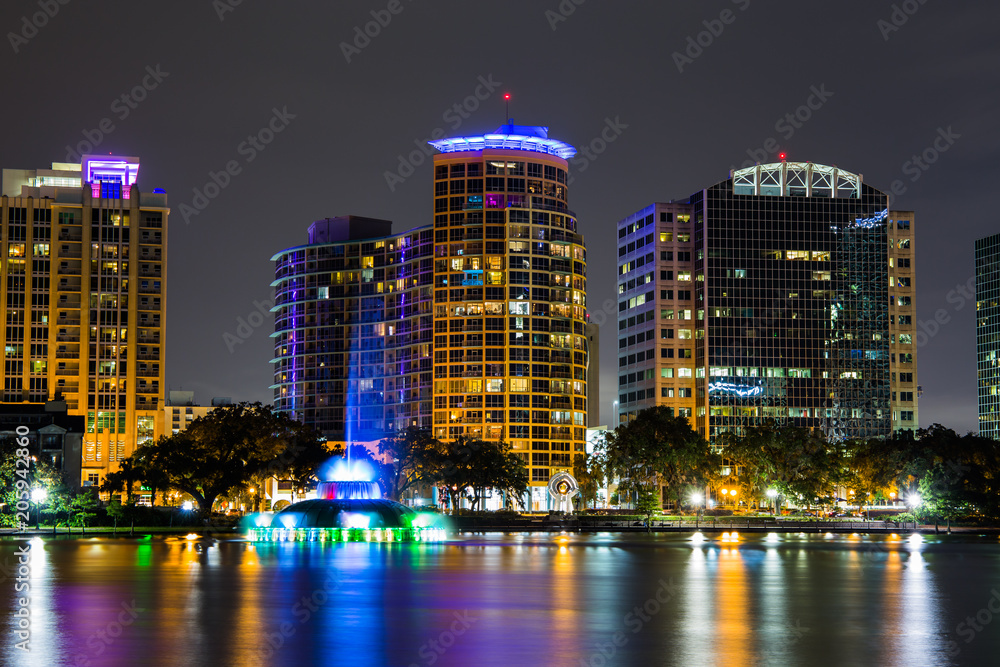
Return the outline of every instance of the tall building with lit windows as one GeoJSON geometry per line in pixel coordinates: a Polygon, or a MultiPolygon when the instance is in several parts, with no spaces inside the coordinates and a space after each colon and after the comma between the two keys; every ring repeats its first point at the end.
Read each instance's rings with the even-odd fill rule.
{"type": "Polygon", "coordinates": [[[390,221],[355,216],[345,216],[315,221],[308,229],[308,244],[291,248],[275,254],[275,313],[274,408],[318,429],[332,441],[371,441],[408,427],[431,428],[432,332],[432,232],[429,225],[393,235],[390,221]]]}
{"type": "Polygon", "coordinates": [[[746,168],[684,200],[651,205],[618,222],[619,364],[619,414],[623,423],[648,406],[665,405],[692,419],[693,426],[708,437],[764,421],[822,429],[831,438],[869,437],[917,427],[917,397],[913,212],[889,212],[887,195],[865,184],[860,175],[824,165],[800,162],[780,162],[746,168]]]}
{"type": "Polygon", "coordinates": [[[977,359],[979,434],[988,437],[1000,439],[1000,234],[995,234],[975,241],[976,297],[977,315],[976,326],[976,345],[977,359]]]}
{"type": "Polygon", "coordinates": [[[79,478],[70,483],[95,486],[138,446],[163,433],[162,402],[164,382],[163,334],[165,325],[167,198],[163,191],[141,192],[136,183],[140,161],[133,157],[87,155],[79,163],[53,163],[51,169],[2,171],[2,304],[6,321],[2,332],[5,355],[3,402],[31,404],[64,399],[70,414],[86,418],[79,478]]]}
{"type": "Polygon", "coordinates": [[[532,508],[547,508],[546,483],[555,472],[572,469],[573,453],[584,453],[588,410],[587,376],[589,343],[586,327],[586,252],[575,215],[568,207],[567,160],[575,154],[573,146],[549,137],[546,127],[503,125],[495,133],[435,140],[432,225],[393,236],[390,222],[351,217],[314,223],[308,244],[276,254],[275,401],[278,408],[323,429],[330,437],[364,441],[412,425],[428,428],[443,441],[465,436],[507,441],[530,468],[532,508]]]}

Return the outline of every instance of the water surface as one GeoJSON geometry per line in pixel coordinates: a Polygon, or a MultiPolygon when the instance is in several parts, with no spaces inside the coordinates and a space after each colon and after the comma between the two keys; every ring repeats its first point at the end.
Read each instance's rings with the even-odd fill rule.
{"type": "Polygon", "coordinates": [[[995,537],[704,534],[605,535],[461,535],[441,544],[295,543],[259,544],[210,537],[32,539],[30,571],[31,653],[16,650],[16,549],[29,540],[0,541],[1,608],[8,625],[0,660],[5,665],[433,665],[578,666],[625,665],[924,665],[997,664],[1000,653],[1000,541],[995,537]]]}

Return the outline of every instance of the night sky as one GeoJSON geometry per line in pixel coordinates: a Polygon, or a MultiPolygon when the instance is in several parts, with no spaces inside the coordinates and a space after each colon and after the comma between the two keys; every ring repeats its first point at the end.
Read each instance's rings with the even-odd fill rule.
{"type": "MultiPolygon", "coordinates": [[[[1000,3],[870,0],[823,3],[714,0],[710,2],[485,1],[266,2],[255,0],[144,2],[5,0],[0,8],[5,91],[3,168],[46,168],[90,137],[97,140],[94,151],[139,156],[141,190],[166,189],[170,204],[166,367],[168,388],[193,390],[201,403],[215,396],[271,402],[272,321],[253,314],[272,297],[273,253],[306,242],[306,228],[315,218],[351,214],[392,219],[395,232],[432,222],[432,170],[426,154],[410,154],[438,129],[451,136],[492,131],[504,120],[503,92],[512,93],[510,114],[518,124],[548,125],[551,137],[604,151],[572,160],[570,200],[589,248],[589,302],[592,312],[614,296],[616,221],[655,201],[684,198],[723,179],[747,160],[774,161],[778,148],[792,159],[838,165],[886,192],[898,181],[894,208],[916,211],[918,320],[947,322],[919,337],[920,424],[939,422],[961,431],[977,428],[974,297],[961,291],[974,284],[974,239],[1000,231],[996,216],[1000,50],[1000,3]],[[228,162],[235,175],[209,200],[195,196],[228,162]],[[243,143],[269,125],[278,130],[267,145],[243,143]],[[53,17],[34,16],[41,28],[24,26],[47,2],[59,9],[53,17]]],[[[616,391],[616,325],[602,327],[602,418],[607,423],[616,391]]]]}

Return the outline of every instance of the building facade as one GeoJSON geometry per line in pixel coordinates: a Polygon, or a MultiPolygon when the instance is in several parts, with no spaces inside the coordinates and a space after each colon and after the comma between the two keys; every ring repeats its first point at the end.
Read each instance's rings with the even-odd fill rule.
{"type": "Polygon", "coordinates": [[[167,197],[163,191],[141,192],[136,184],[140,160],[130,157],[87,155],[80,164],[54,163],[51,169],[3,170],[2,221],[2,248],[0,268],[3,279],[0,301],[6,320],[2,333],[5,356],[3,403],[44,403],[52,398],[66,401],[69,414],[86,417],[79,478],[71,484],[96,485],[138,446],[163,433],[162,412],[166,286],[167,197]]]}
{"type": "Polygon", "coordinates": [[[976,297],[977,309],[976,332],[979,432],[984,437],[1000,438],[1000,234],[996,234],[975,241],[976,297]]]}
{"type": "Polygon", "coordinates": [[[533,508],[547,507],[544,487],[554,472],[572,469],[572,454],[584,451],[587,416],[586,250],[573,213],[568,207],[567,159],[576,153],[570,145],[548,137],[545,127],[505,125],[492,134],[435,140],[432,225],[393,236],[390,223],[352,216],[313,223],[309,244],[275,254],[275,407],[323,430],[331,439],[366,440],[410,426],[426,428],[443,441],[465,436],[507,441],[530,468],[533,508]]]}
{"type": "Polygon", "coordinates": [[[654,204],[618,222],[619,362],[619,420],[624,423],[642,409],[656,405],[670,406],[708,437],[766,421],[822,429],[830,438],[869,437],[917,427],[913,212],[888,212],[888,196],[864,183],[861,176],[821,164],[779,162],[747,168],[685,200],[654,204]]]}
{"type": "Polygon", "coordinates": [[[433,248],[431,227],[418,228],[392,236],[390,221],[353,216],[318,220],[309,227],[309,244],[291,248],[275,255],[275,313],[274,408],[320,430],[332,441],[368,441],[411,426],[431,429],[432,336],[432,276],[433,248]]]}

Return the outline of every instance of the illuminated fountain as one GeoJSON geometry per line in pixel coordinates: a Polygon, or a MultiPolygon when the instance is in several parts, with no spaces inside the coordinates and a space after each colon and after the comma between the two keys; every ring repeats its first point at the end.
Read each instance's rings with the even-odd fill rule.
{"type": "Polygon", "coordinates": [[[319,471],[320,476],[329,478],[319,483],[316,498],[295,503],[272,515],[258,515],[247,533],[251,541],[281,541],[340,542],[353,541],[376,542],[434,542],[443,540],[446,535],[442,517],[432,513],[421,513],[397,502],[383,498],[378,483],[373,481],[374,471],[369,461],[348,461],[338,457],[319,471]]]}

